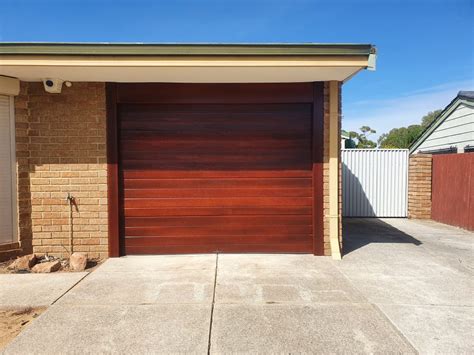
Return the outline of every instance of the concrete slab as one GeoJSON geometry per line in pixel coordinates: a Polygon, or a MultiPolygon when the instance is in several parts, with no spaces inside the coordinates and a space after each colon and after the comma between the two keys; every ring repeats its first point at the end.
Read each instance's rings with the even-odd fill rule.
{"type": "Polygon", "coordinates": [[[390,224],[395,226],[400,230],[413,235],[422,242],[426,253],[430,254],[440,262],[462,272],[471,273],[474,268],[474,258],[472,257],[474,253],[473,232],[435,222],[430,220],[414,220],[409,223],[402,223],[402,220],[388,220],[390,224]]]}
{"type": "Polygon", "coordinates": [[[210,311],[210,305],[158,305],[126,306],[65,306],[53,305],[29,326],[5,349],[4,354],[101,354],[105,353],[114,354],[188,353],[207,354],[210,311]]]}
{"type": "Polygon", "coordinates": [[[4,308],[15,307],[37,307],[48,306],[64,294],[68,290],[88,274],[85,272],[80,272],[76,273],[33,274],[0,274],[0,307],[4,308]]]}
{"type": "Polygon", "coordinates": [[[246,268],[236,269],[226,268],[218,270],[215,303],[280,303],[284,302],[301,303],[310,303],[327,302],[332,303],[365,302],[365,298],[351,286],[345,277],[332,266],[330,270],[291,268],[286,269],[274,268],[246,268]]]}
{"type": "Polygon", "coordinates": [[[351,251],[343,260],[335,265],[366,298],[380,309],[415,347],[421,353],[472,353],[473,345],[473,334],[474,246],[474,233],[431,221],[425,221],[401,219],[346,219],[344,223],[345,243],[351,251]]]}
{"type": "MultiPolygon", "coordinates": [[[[218,255],[216,295],[211,338],[211,353],[257,352],[266,353],[415,353],[410,341],[420,353],[472,353],[472,342],[474,271],[473,267],[474,234],[435,223],[404,220],[351,219],[345,222],[345,243],[350,252],[340,261],[308,255],[228,254],[218,255]]],[[[216,254],[203,255],[127,257],[109,260],[79,283],[26,329],[7,349],[7,353],[77,353],[131,353],[207,352],[216,261],[216,254]]],[[[64,291],[74,283],[60,288],[54,277],[82,277],[81,273],[51,275],[0,275],[0,301],[13,298],[19,306],[34,305],[38,299],[50,297],[45,305],[55,301],[49,283],[64,291]],[[26,277],[44,278],[45,284],[37,283],[26,277]],[[11,276],[26,278],[18,283],[11,276]]]]}
{"type": "MultiPolygon", "coordinates": [[[[433,239],[433,233],[445,235],[450,231],[459,232],[458,228],[448,226],[432,222],[424,222],[401,219],[347,219],[345,223],[346,242],[350,245],[364,245],[350,253],[340,262],[335,264],[342,273],[372,302],[376,304],[410,304],[414,305],[433,304],[445,305],[472,306],[474,302],[472,291],[474,287],[473,269],[453,267],[453,264],[459,264],[459,249],[447,240],[433,239]],[[445,244],[444,257],[440,258],[438,254],[438,247],[440,243],[445,244]],[[423,243],[418,245],[413,243],[415,232],[417,236],[416,240],[423,243]],[[397,236],[392,238],[386,238],[387,234],[397,236]]],[[[470,261],[474,253],[473,244],[474,233],[463,231],[455,238],[467,248],[471,250],[470,261]]]]}
{"type": "Polygon", "coordinates": [[[473,293],[474,287],[473,279],[462,275],[457,275],[453,277],[444,277],[443,273],[438,276],[428,275],[424,275],[422,271],[417,277],[411,276],[396,276],[388,274],[378,273],[371,273],[351,272],[346,269],[344,272],[353,283],[358,290],[371,302],[377,304],[384,304],[443,305],[474,306],[474,300],[473,293]]]}
{"type": "Polygon", "coordinates": [[[218,304],[215,306],[211,342],[211,353],[316,353],[321,354],[390,353],[416,354],[415,350],[400,334],[380,312],[367,304],[309,305],[240,305],[218,304]]]}
{"type": "Polygon", "coordinates": [[[379,305],[381,309],[388,317],[402,332],[413,345],[423,353],[430,354],[472,354],[474,350],[474,315],[473,308],[469,307],[443,306],[422,306],[400,305],[379,305]]]}
{"type": "Polygon", "coordinates": [[[245,269],[278,269],[293,270],[297,269],[312,270],[316,269],[322,271],[333,272],[334,268],[330,257],[314,257],[313,255],[305,254],[219,254],[218,270],[230,270],[237,271],[245,269]]]}
{"type": "Polygon", "coordinates": [[[146,256],[129,256],[109,259],[102,265],[100,267],[100,272],[123,272],[146,271],[150,272],[166,270],[204,270],[215,269],[216,261],[216,254],[201,254],[197,255],[168,255],[146,256]]]}
{"type": "Polygon", "coordinates": [[[175,303],[212,303],[215,271],[210,269],[194,270],[183,269],[179,270],[142,271],[114,272],[104,272],[99,268],[64,296],[59,302],[60,304],[79,305],[129,305],[175,303]]]}

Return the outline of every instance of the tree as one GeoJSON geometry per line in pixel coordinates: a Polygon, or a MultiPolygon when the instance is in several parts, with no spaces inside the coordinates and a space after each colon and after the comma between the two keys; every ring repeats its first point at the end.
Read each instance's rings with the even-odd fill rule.
{"type": "Polygon", "coordinates": [[[356,148],[374,148],[378,145],[376,143],[368,139],[369,135],[372,134],[376,133],[376,131],[372,129],[368,126],[362,126],[359,130],[362,132],[360,133],[354,131],[350,131],[349,133],[349,137],[352,141],[357,140],[356,148]]]}
{"type": "Polygon", "coordinates": [[[404,149],[408,148],[411,144],[419,135],[423,131],[423,127],[419,125],[412,125],[408,127],[395,128],[391,130],[387,133],[381,135],[378,140],[379,147],[384,148],[393,148],[404,149]]]}
{"type": "Polygon", "coordinates": [[[384,148],[392,148],[407,149],[419,136],[424,130],[428,126],[438,117],[442,110],[436,110],[431,112],[430,112],[423,116],[420,125],[411,125],[407,127],[394,128],[387,133],[381,135],[378,140],[379,147],[384,148]]]}
{"type": "Polygon", "coordinates": [[[424,129],[425,128],[431,124],[431,122],[435,120],[439,115],[442,111],[443,110],[436,110],[431,112],[430,112],[424,116],[423,115],[421,125],[424,129]]]}

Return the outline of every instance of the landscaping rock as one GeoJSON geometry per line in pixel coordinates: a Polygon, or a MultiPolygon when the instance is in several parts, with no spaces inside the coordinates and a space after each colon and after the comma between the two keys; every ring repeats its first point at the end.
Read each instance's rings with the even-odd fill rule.
{"type": "Polygon", "coordinates": [[[88,260],[86,255],[82,253],[73,253],[70,258],[69,261],[69,265],[72,271],[84,271],[87,265],[88,260]]]}
{"type": "Polygon", "coordinates": [[[11,263],[8,267],[8,269],[17,270],[28,270],[32,268],[37,262],[38,260],[35,254],[30,254],[18,258],[11,263]]]}
{"type": "Polygon", "coordinates": [[[32,269],[33,272],[38,273],[49,273],[57,271],[61,268],[61,262],[58,260],[55,261],[47,262],[40,263],[35,265],[32,269]]]}

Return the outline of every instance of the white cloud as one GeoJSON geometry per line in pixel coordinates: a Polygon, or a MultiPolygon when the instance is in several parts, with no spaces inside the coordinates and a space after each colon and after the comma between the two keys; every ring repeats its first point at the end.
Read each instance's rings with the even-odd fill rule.
{"type": "Polygon", "coordinates": [[[367,125],[376,130],[377,134],[372,137],[376,138],[381,134],[389,131],[390,129],[420,123],[423,116],[430,111],[438,109],[444,109],[457,94],[461,90],[474,90],[474,80],[464,80],[466,81],[453,82],[435,86],[402,94],[398,97],[378,100],[366,100],[349,103],[345,102],[343,108],[343,129],[348,130],[358,130],[362,125],[367,125]]]}

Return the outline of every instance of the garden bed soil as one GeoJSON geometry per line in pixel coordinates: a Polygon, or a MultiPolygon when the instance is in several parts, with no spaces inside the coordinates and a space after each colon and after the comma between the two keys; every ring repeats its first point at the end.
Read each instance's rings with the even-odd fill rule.
{"type": "Polygon", "coordinates": [[[0,350],[2,349],[12,340],[27,326],[47,308],[29,308],[13,309],[0,309],[0,350]]]}

